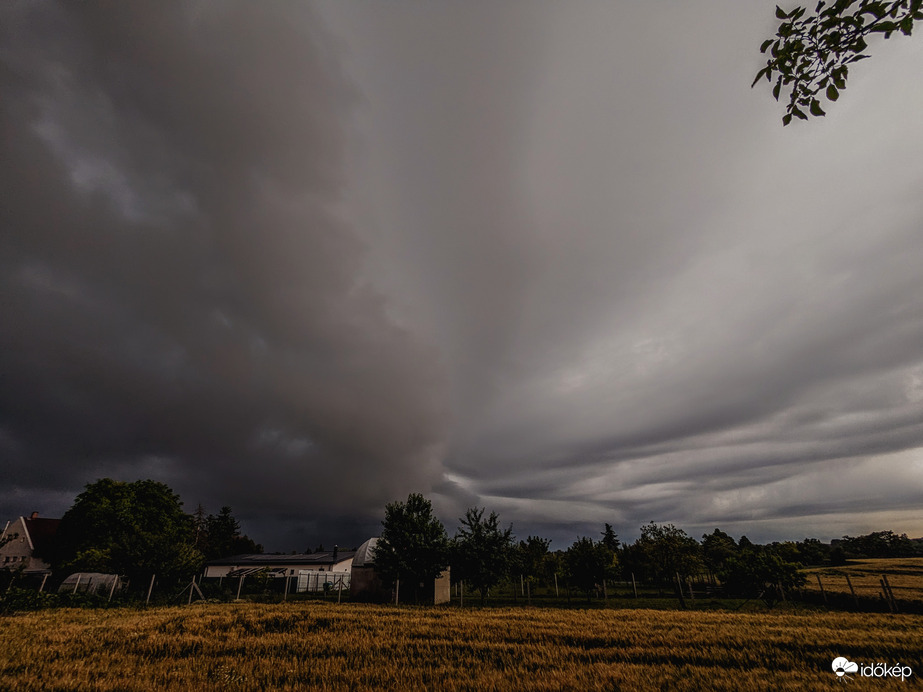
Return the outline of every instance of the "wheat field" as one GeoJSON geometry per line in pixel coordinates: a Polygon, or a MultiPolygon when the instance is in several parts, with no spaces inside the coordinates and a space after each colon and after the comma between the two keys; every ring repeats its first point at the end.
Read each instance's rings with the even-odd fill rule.
{"type": "Polygon", "coordinates": [[[805,571],[808,578],[805,588],[814,591],[820,591],[815,575],[820,574],[824,589],[829,593],[851,594],[846,578],[848,574],[857,597],[877,598],[882,592],[880,581],[882,575],[886,575],[896,599],[910,601],[923,601],[923,558],[882,558],[878,559],[855,559],[842,566],[813,568],[805,571]]]}
{"type": "MultiPolygon", "coordinates": [[[[10,616],[0,619],[0,688],[7,690],[299,690],[789,690],[822,689],[837,681],[829,663],[838,655],[857,661],[903,663],[922,673],[923,621],[919,616],[839,613],[747,613],[634,610],[587,610],[422,608],[312,602],[293,604],[206,604],[145,610],[115,609],[65,609],[10,616]]],[[[862,680],[878,690],[906,688],[899,680],[862,680]]]]}

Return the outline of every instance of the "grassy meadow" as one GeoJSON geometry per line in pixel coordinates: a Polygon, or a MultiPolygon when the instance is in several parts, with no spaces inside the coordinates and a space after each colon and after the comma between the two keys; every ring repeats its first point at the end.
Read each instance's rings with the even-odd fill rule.
{"type": "MultiPolygon", "coordinates": [[[[502,690],[821,690],[837,684],[830,661],[841,654],[854,661],[902,663],[923,674],[923,617],[908,615],[807,612],[731,612],[595,609],[405,607],[313,602],[279,604],[211,603],[152,609],[57,609],[0,618],[0,690],[137,690],[502,690]]],[[[903,689],[917,681],[855,679],[856,689],[903,689]]]]}

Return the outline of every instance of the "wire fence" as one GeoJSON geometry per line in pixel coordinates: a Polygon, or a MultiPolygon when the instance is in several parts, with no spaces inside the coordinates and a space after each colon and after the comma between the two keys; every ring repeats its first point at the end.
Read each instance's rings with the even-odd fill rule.
{"type": "MultiPolygon", "coordinates": [[[[56,579],[49,573],[22,575],[0,570],[0,602],[17,609],[10,594],[19,594],[22,602],[36,607],[59,605],[163,605],[188,604],[202,600],[231,602],[241,600],[269,603],[304,600],[351,601],[351,573],[314,570],[298,570],[293,574],[274,574],[266,570],[243,570],[220,577],[191,576],[188,581],[164,580],[155,575],[139,584],[113,575],[82,573],[56,579]]],[[[668,607],[671,599],[680,607],[702,608],[758,599],[764,594],[743,597],[727,594],[721,584],[708,574],[689,579],[678,579],[672,583],[643,581],[635,578],[603,581],[589,590],[577,589],[564,577],[540,580],[522,576],[514,577],[487,592],[486,605],[632,607],[631,600],[668,607]]],[[[923,613],[923,574],[859,574],[810,572],[807,585],[794,589],[778,590],[773,599],[781,603],[796,603],[833,609],[866,612],[923,613]]],[[[449,605],[474,606],[481,604],[481,594],[456,581],[452,584],[449,605]]]]}

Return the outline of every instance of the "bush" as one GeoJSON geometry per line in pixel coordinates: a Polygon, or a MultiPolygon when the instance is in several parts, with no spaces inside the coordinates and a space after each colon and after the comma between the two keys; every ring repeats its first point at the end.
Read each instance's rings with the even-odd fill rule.
{"type": "Polygon", "coordinates": [[[15,588],[11,588],[0,597],[0,613],[5,613],[21,611],[34,611],[57,605],[57,599],[55,594],[46,593],[28,589],[15,588]]]}
{"type": "Polygon", "coordinates": [[[109,605],[108,598],[101,595],[82,593],[61,593],[41,592],[32,589],[12,588],[0,596],[0,614],[6,614],[16,612],[36,611],[48,608],[65,607],[104,607],[109,605]]]}

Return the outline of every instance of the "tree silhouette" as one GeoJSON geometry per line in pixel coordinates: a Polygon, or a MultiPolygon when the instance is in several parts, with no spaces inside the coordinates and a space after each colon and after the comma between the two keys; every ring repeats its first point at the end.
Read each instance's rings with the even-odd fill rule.
{"type": "Polygon", "coordinates": [[[828,101],[836,101],[845,88],[850,65],[869,57],[867,38],[880,32],[887,40],[895,31],[910,36],[915,21],[923,19],[923,0],[838,0],[830,3],[819,1],[813,14],[808,14],[805,7],[799,6],[788,12],[776,6],[776,16],[781,22],[774,37],[764,40],[759,51],[770,54],[766,64],[757,74],[752,85],[764,78],[773,85],[772,94],[778,101],[784,89],[788,91],[789,99],[782,119],[783,125],[788,125],[794,117],[805,120],[810,116],[825,116],[820,100],[821,91],[828,101]]]}

